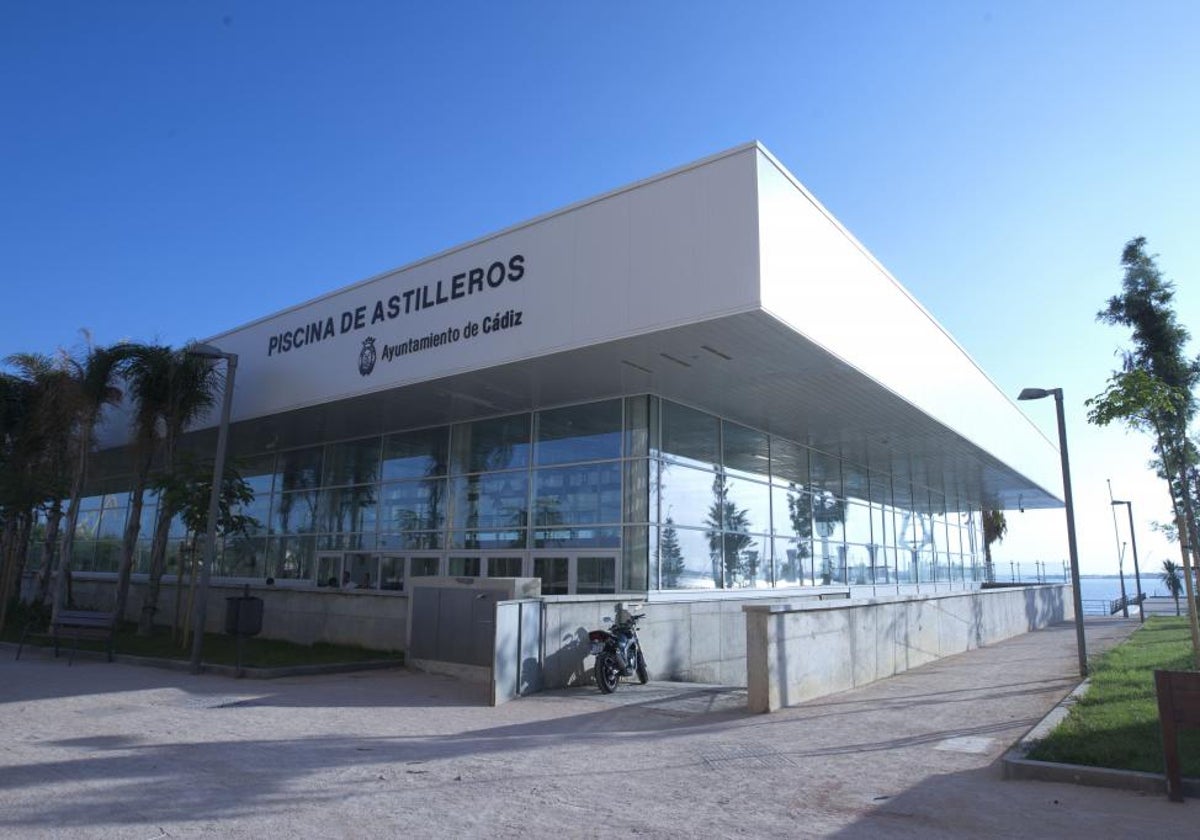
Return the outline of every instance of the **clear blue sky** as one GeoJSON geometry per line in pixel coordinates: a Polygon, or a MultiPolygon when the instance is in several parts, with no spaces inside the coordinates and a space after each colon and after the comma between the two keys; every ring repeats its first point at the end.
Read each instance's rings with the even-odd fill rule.
{"type": "MultiPolygon", "coordinates": [[[[1104,480],[1135,503],[1143,568],[1177,555],[1147,524],[1168,517],[1166,490],[1146,471],[1149,443],[1136,435],[1086,428],[1081,400],[1101,390],[1127,335],[1094,322],[1094,314],[1120,286],[1119,254],[1126,239],[1144,234],[1178,289],[1182,323],[1200,331],[1200,242],[1196,196],[1200,194],[1200,5],[1194,2],[594,3],[5,2],[0,9],[0,355],[72,344],[84,326],[102,343],[128,338],[174,343],[203,337],[558,207],[752,139],[762,140],[957,338],[1006,393],[1030,385],[1065,388],[1084,572],[1116,571],[1118,554],[1104,480]]],[[[1062,512],[1013,513],[999,562],[1065,559],[1062,512]]],[[[1053,436],[1053,405],[1025,403],[1026,412],[1053,436]]]]}

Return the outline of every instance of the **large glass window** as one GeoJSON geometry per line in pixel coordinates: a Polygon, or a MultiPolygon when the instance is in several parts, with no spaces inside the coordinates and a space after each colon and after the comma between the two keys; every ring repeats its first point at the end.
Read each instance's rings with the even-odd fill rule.
{"type": "Polygon", "coordinates": [[[720,515],[719,496],[721,490],[718,473],[690,468],[683,465],[663,462],[660,469],[660,492],[659,509],[663,520],[670,519],[677,525],[703,527],[711,522],[714,510],[720,515]]]}
{"type": "Polygon", "coordinates": [[[582,594],[614,593],[616,589],[616,561],[614,556],[592,556],[580,555],[576,560],[577,569],[576,592],[582,594]]]}
{"type": "Polygon", "coordinates": [[[542,579],[541,589],[542,595],[554,595],[569,594],[569,559],[565,557],[534,557],[534,576],[542,579]]]}
{"type": "Polygon", "coordinates": [[[384,438],[382,476],[385,481],[412,478],[421,478],[445,475],[447,471],[449,448],[448,427],[433,428],[388,435],[384,438]]]}
{"type": "Polygon", "coordinates": [[[451,479],[450,487],[453,504],[452,527],[456,529],[497,528],[524,529],[528,522],[529,476],[527,472],[509,472],[455,477],[451,479]]]}
{"type": "Polygon", "coordinates": [[[747,476],[767,478],[770,464],[768,436],[764,433],[725,421],[722,426],[723,465],[727,473],[747,476]]]}
{"type": "Polygon", "coordinates": [[[535,448],[535,463],[539,466],[621,458],[621,400],[607,401],[538,412],[535,448]]]}
{"type": "Polygon", "coordinates": [[[361,485],[357,486],[328,488],[319,492],[320,520],[320,531],[333,533],[374,531],[377,517],[377,489],[375,485],[361,485]]]}
{"type": "Polygon", "coordinates": [[[720,464],[720,436],[718,419],[706,413],[664,400],[661,404],[661,447],[663,457],[681,462],[711,469],[720,464]]]}
{"type": "Polygon", "coordinates": [[[380,463],[380,438],[375,438],[332,444],[325,449],[323,486],[333,486],[370,483],[378,480],[380,463]]]}
{"type": "Polygon", "coordinates": [[[380,531],[390,533],[421,531],[438,531],[444,527],[446,515],[446,478],[432,478],[423,480],[396,482],[383,485],[379,517],[380,531]]]}
{"type": "Polygon", "coordinates": [[[769,533],[771,529],[771,489],[767,484],[734,476],[725,476],[725,527],[733,530],[762,533],[769,533]]]}
{"type": "Polygon", "coordinates": [[[319,487],[321,477],[322,447],[313,447],[305,449],[292,450],[280,453],[276,468],[276,478],[274,484],[274,492],[279,493],[319,487]]]}
{"type": "Polygon", "coordinates": [[[534,474],[534,527],[543,528],[582,524],[619,523],[621,519],[621,467],[619,461],[538,470],[534,474]]]}
{"type": "Polygon", "coordinates": [[[454,426],[452,433],[452,465],[454,474],[488,472],[516,469],[527,467],[529,463],[530,431],[531,414],[520,414],[471,422],[454,426]]]}
{"type": "Polygon", "coordinates": [[[272,533],[279,534],[306,534],[313,533],[317,530],[319,495],[316,489],[281,494],[273,504],[272,533]]]}

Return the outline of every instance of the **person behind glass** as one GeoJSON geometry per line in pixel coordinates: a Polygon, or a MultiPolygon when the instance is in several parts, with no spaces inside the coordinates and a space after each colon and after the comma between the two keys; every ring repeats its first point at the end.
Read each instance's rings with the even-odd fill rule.
{"type": "Polygon", "coordinates": [[[348,570],[343,572],[343,575],[341,587],[345,589],[352,589],[357,587],[352,579],[350,573],[348,570]]]}

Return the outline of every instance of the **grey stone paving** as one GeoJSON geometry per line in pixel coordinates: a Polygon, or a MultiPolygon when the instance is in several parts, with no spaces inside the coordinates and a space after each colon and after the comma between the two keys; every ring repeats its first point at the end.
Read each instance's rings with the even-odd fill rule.
{"type": "MultiPolygon", "coordinates": [[[[1156,796],[1040,782],[1003,781],[1000,756],[1076,684],[1073,627],[1068,624],[953,657],[875,684],[769,715],[748,714],[743,690],[682,684],[624,685],[611,697],[589,688],[550,692],[489,709],[483,689],[448,678],[399,670],[249,681],[79,660],[72,666],[38,654],[14,663],[11,649],[0,652],[0,836],[16,838],[531,837],[1045,837],[1196,836],[1196,801],[1178,805],[1156,796]]],[[[1137,621],[1088,621],[1089,648],[1097,652],[1132,630],[1137,621]]]]}

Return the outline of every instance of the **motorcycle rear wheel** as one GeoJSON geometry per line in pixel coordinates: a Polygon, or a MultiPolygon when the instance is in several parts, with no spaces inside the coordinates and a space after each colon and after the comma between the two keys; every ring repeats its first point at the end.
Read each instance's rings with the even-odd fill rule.
{"type": "Polygon", "coordinates": [[[614,656],[610,653],[603,652],[596,657],[594,673],[596,683],[602,693],[607,694],[614,692],[619,684],[619,667],[614,656]]]}

